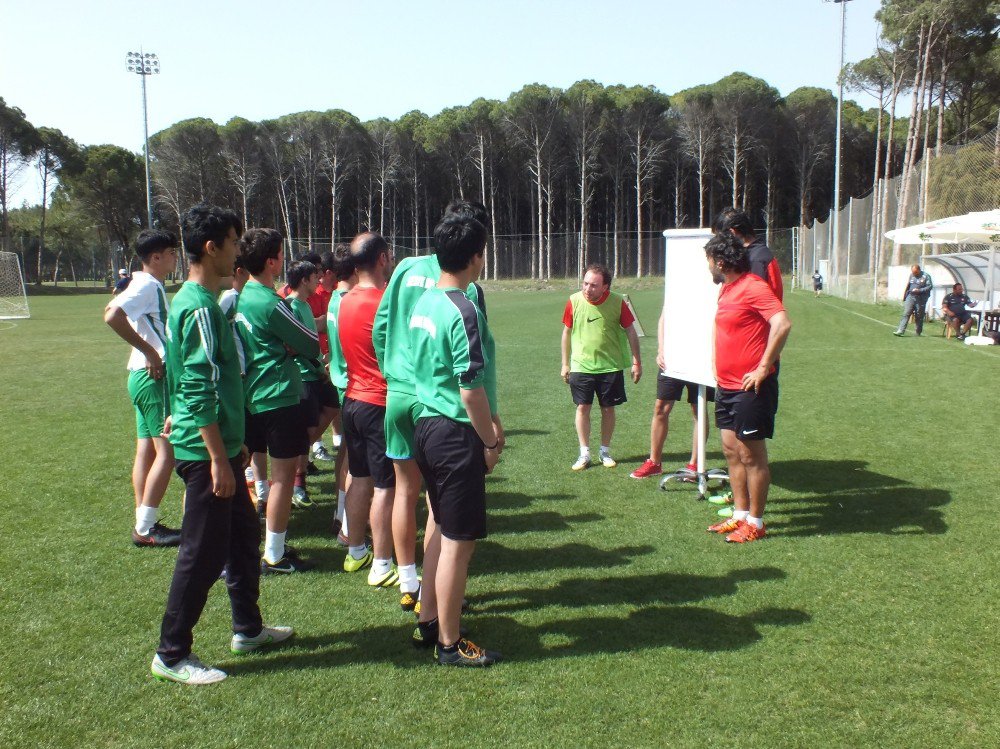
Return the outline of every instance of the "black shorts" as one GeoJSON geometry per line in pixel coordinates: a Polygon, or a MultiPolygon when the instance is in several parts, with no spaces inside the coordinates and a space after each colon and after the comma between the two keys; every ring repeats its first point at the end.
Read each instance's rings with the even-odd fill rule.
{"type": "Polygon", "coordinates": [[[813,286],[815,291],[816,290],[822,290],[823,286],[822,282],[814,282],[813,286]]]}
{"type": "MultiPolygon", "coordinates": [[[[687,400],[688,404],[697,404],[698,384],[670,377],[660,372],[657,376],[657,400],[664,401],[679,401],[686,387],[688,393],[687,400]]],[[[706,401],[715,401],[715,388],[706,387],[706,401]]]]}
{"type": "Polygon", "coordinates": [[[256,414],[246,413],[246,433],[245,442],[250,452],[266,453],[273,459],[286,459],[305,455],[309,449],[308,432],[308,425],[300,403],[261,412],[256,414]]]}
{"type": "Polygon", "coordinates": [[[958,324],[963,325],[973,318],[971,311],[964,311],[959,313],[955,313],[954,319],[957,320],[958,324]]]}
{"type": "Polygon", "coordinates": [[[613,407],[626,402],[626,396],[623,371],[595,374],[571,372],[569,376],[569,384],[573,400],[576,405],[592,405],[596,391],[599,405],[603,407],[613,407]]]}
{"type": "Polygon", "coordinates": [[[337,389],[327,380],[318,380],[303,383],[304,396],[300,402],[304,411],[304,417],[309,427],[317,427],[321,411],[326,408],[338,409],[340,405],[337,389]]]}
{"type": "Polygon", "coordinates": [[[375,487],[382,489],[394,488],[395,484],[395,475],[393,463],[386,455],[386,446],[384,426],[386,408],[345,397],[342,410],[343,438],[347,448],[349,471],[353,477],[362,478],[372,477],[375,487]]]}
{"type": "Polygon", "coordinates": [[[773,438],[775,419],[778,403],[778,382],[775,374],[763,380],[759,392],[718,388],[716,395],[716,425],[721,430],[732,430],[741,441],[748,441],[773,438]]]}
{"type": "Polygon", "coordinates": [[[414,456],[428,489],[429,502],[435,522],[440,525],[442,535],[452,540],[465,541],[486,538],[485,475],[484,445],[472,426],[443,417],[428,417],[417,420],[414,432],[414,456]]]}

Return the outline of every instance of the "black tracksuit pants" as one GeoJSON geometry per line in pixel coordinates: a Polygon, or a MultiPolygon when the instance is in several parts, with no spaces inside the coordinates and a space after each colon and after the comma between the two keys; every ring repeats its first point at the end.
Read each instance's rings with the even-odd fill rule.
{"type": "Polygon", "coordinates": [[[256,636],[261,632],[263,625],[258,605],[260,568],[260,532],[259,521],[244,480],[241,460],[238,456],[230,461],[236,481],[236,495],[223,500],[212,493],[211,461],[178,461],[176,470],[186,486],[185,509],[181,529],[182,537],[162,623],[160,643],[157,652],[166,666],[173,666],[190,655],[193,639],[193,629],[204,608],[210,588],[219,578],[225,565],[227,572],[226,579],[232,610],[232,628],[235,633],[256,636]]]}

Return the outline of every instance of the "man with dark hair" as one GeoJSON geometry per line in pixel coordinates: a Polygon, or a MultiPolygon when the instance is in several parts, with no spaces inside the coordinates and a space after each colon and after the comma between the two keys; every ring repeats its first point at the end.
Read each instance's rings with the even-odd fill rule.
{"type": "Polygon", "coordinates": [[[226,566],[226,581],[232,609],[233,636],[229,645],[234,653],[247,653],[292,637],[292,627],[264,627],[259,608],[259,526],[245,483],[235,478],[246,465],[247,454],[244,442],[244,396],[239,365],[230,329],[215,299],[221,278],[231,274],[237,253],[240,222],[234,212],[200,203],[183,215],[182,230],[190,267],[188,278],[174,298],[168,321],[167,373],[171,403],[170,439],[177,459],[177,472],[185,483],[186,500],[181,543],[161,627],[160,643],[150,669],[155,677],[190,685],[210,684],[227,678],[223,671],[204,665],[191,651],[194,628],[206,603],[208,592],[226,566]]]}
{"type": "Polygon", "coordinates": [[[461,635],[460,621],[468,568],[477,540],[486,537],[485,475],[493,470],[499,458],[500,435],[491,415],[497,412],[495,393],[488,388],[495,362],[489,358],[484,342],[491,338],[484,314],[467,296],[468,286],[481,274],[485,261],[486,229],[478,220],[447,214],[434,230],[434,244],[441,271],[437,285],[427,289],[414,306],[409,325],[416,396],[422,408],[414,432],[414,457],[426,484],[438,543],[427,545],[436,551],[432,557],[425,556],[425,573],[416,646],[435,642],[435,660],[442,665],[486,667],[500,660],[500,654],[481,648],[461,635]]]}
{"type": "MultiPolygon", "coordinates": [[[[399,263],[387,285],[374,321],[373,341],[380,368],[387,382],[385,430],[387,455],[392,459],[396,477],[396,490],[393,509],[393,536],[400,580],[401,608],[405,611],[416,610],[420,589],[416,568],[416,506],[420,492],[421,476],[413,458],[413,432],[421,407],[416,395],[413,359],[409,344],[409,320],[414,307],[426,289],[435,285],[442,274],[437,255],[409,257],[399,263]]],[[[453,200],[446,209],[445,216],[477,221],[485,228],[487,216],[482,204],[453,200]]],[[[482,289],[474,281],[466,288],[466,295],[486,317],[482,289]]],[[[429,518],[425,539],[425,557],[437,558],[437,551],[426,546],[434,541],[433,524],[429,518]]],[[[494,412],[491,417],[501,437],[500,450],[503,446],[503,431],[499,415],[494,412]]],[[[493,358],[493,342],[491,337],[485,343],[488,357],[493,358]]],[[[486,385],[495,393],[495,379],[486,385]]],[[[495,375],[495,367],[489,371],[495,375]]]]}
{"type": "Polygon", "coordinates": [[[164,364],[168,308],[163,283],[168,273],[175,269],[177,257],[177,239],[172,233],[158,230],[143,230],[136,239],[136,251],[144,269],[135,273],[130,284],[109,302],[104,311],[104,322],[132,347],[128,363],[128,392],[136,413],[137,445],[132,474],[135,503],[135,524],[131,537],[135,546],[177,546],[180,541],[180,532],[162,525],[157,521],[160,504],[166,491],[174,464],[173,453],[168,440],[163,436],[164,424],[169,413],[164,364]]]}
{"type": "Polygon", "coordinates": [[[357,235],[351,244],[350,255],[358,274],[358,284],[341,299],[338,317],[338,334],[347,369],[348,383],[343,403],[342,418],[351,479],[346,498],[349,546],[344,562],[344,571],[356,572],[371,566],[367,583],[374,587],[391,587],[398,582],[398,573],[393,567],[392,511],[394,498],[395,476],[391,460],[386,455],[385,421],[387,384],[379,368],[372,337],[374,320],[392,264],[392,253],[383,237],[373,231],[357,235]],[[371,518],[373,550],[369,551],[365,543],[366,522],[371,518]]]}
{"type": "MultiPolygon", "coordinates": [[[[340,304],[344,295],[357,284],[357,274],[348,243],[338,243],[332,252],[323,255],[324,275],[332,275],[336,282],[327,310],[326,325],[329,335],[328,371],[331,384],[337,389],[338,399],[342,404],[348,382],[346,365],[338,334],[338,320],[340,304]]],[[[337,482],[337,508],[331,528],[340,546],[347,546],[346,492],[349,480],[347,468],[347,445],[342,440],[338,447],[334,471],[337,482]]],[[[333,421],[337,436],[342,435],[342,422],[341,409],[337,408],[333,421]]]]}
{"type": "MultiPolygon", "coordinates": [[[[328,427],[340,405],[337,391],[330,382],[326,367],[320,360],[297,355],[295,359],[302,377],[303,387],[300,403],[309,432],[310,442],[317,440],[328,427]]],[[[307,302],[319,283],[319,269],[309,261],[300,261],[293,264],[288,271],[288,284],[292,288],[287,298],[295,315],[305,327],[315,330],[313,311],[307,302]]],[[[296,474],[292,500],[296,507],[305,507],[313,504],[306,491],[306,472],[309,456],[302,454],[296,474]]]]}
{"type": "Polygon", "coordinates": [[[816,297],[819,297],[823,288],[823,277],[817,268],[812,276],[814,293],[816,297]]]}
{"type": "Polygon", "coordinates": [[[914,264],[911,269],[911,274],[908,278],[908,283],[903,295],[904,311],[896,330],[892,333],[898,337],[904,335],[910,316],[914,316],[916,336],[922,335],[923,323],[926,311],[926,305],[933,288],[933,281],[930,275],[922,270],[919,265],[914,264]]]}
{"type": "Polygon", "coordinates": [[[945,317],[945,323],[954,329],[957,334],[957,340],[964,340],[974,323],[973,316],[966,308],[970,306],[975,306],[979,303],[974,301],[965,294],[963,285],[955,282],[951,292],[944,297],[942,304],[942,311],[945,317]]]}
{"type": "Polygon", "coordinates": [[[623,369],[629,366],[629,351],[631,355],[630,371],[633,383],[638,383],[642,373],[638,336],[634,327],[635,319],[623,296],[610,291],[612,274],[604,265],[592,264],[586,268],[581,291],[571,296],[564,309],[561,348],[562,360],[561,377],[569,385],[576,408],[575,424],[580,446],[579,457],[572,467],[574,471],[584,470],[591,465],[590,447],[591,409],[596,392],[601,412],[601,438],[599,458],[604,467],[612,468],[618,465],[609,452],[615,424],[615,407],[626,402],[623,369]]]}
{"type": "Polygon", "coordinates": [[[770,481],[766,439],[772,438],[778,402],[776,362],[792,325],[781,303],[767,283],[751,272],[747,249],[736,235],[724,232],[714,236],[705,246],[709,270],[715,282],[721,285],[715,322],[716,420],[727,462],[734,504],[732,517],[707,529],[725,535],[726,542],[743,543],[765,538],[763,517],[770,481]]]}
{"type": "Polygon", "coordinates": [[[717,217],[712,227],[714,233],[728,231],[738,238],[747,251],[751,272],[766,281],[780,302],[783,298],[783,285],[779,265],[764,240],[757,237],[751,219],[746,213],[735,208],[725,208],[717,217]]]}
{"type": "MultiPolygon", "coordinates": [[[[262,571],[271,574],[289,574],[308,570],[313,566],[285,544],[295,475],[299,459],[308,449],[307,425],[300,406],[302,382],[298,367],[289,352],[309,358],[319,357],[318,335],[295,316],[286,300],[280,298],[274,288],[275,278],[283,266],[283,245],[280,233],[273,229],[253,228],[246,232],[240,242],[244,263],[251,277],[244,287],[237,304],[236,323],[246,356],[247,445],[251,453],[270,454],[273,478],[266,499],[258,494],[258,507],[265,506],[266,524],[262,571]]],[[[262,474],[266,465],[260,458],[255,463],[255,473],[262,474]]]]}

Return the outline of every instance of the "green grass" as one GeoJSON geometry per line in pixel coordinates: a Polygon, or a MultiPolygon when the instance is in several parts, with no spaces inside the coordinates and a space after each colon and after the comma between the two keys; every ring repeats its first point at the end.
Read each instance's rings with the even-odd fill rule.
{"type": "MultiPolygon", "coordinates": [[[[338,572],[342,555],[325,532],[331,511],[329,472],[317,482],[326,503],[294,515],[289,535],[321,568],[293,579],[264,579],[261,604],[268,622],[294,624],[299,637],[288,648],[242,658],[228,654],[228,604],[223,586],[216,586],[195,635],[198,655],[232,674],[225,683],[199,690],[155,683],[148,674],[175,552],[132,548],[130,469],[135,424],[125,391],[126,349],[100,321],[104,297],[32,298],[32,320],[0,324],[0,612],[0,741],[13,747],[616,746],[992,746],[1000,741],[994,649],[997,634],[996,441],[1000,428],[996,397],[1000,352],[942,340],[935,324],[922,339],[889,335],[900,311],[793,294],[787,302],[795,327],[782,364],[782,397],[776,438],[770,446],[774,480],[767,542],[733,548],[704,532],[712,510],[685,487],[661,493],[654,482],[626,478],[647,451],[655,340],[643,340],[647,374],[621,409],[614,447],[620,467],[570,473],[575,449],[570,398],[559,377],[559,323],[566,293],[524,289],[492,291],[488,303],[500,353],[502,411],[510,442],[489,488],[491,537],[477,549],[468,590],[474,609],[466,622],[478,641],[504,651],[508,661],[484,673],[436,669],[408,644],[412,620],[398,610],[396,593],[370,591],[362,578],[338,572]]],[[[667,446],[669,464],[684,463],[691,421],[679,410],[667,446]]],[[[645,283],[630,293],[648,330],[655,321],[661,292],[645,283]]],[[[166,522],[178,523],[180,483],[175,477],[164,505],[166,522]]],[[[718,435],[711,435],[708,456],[719,464],[718,435]]]]}

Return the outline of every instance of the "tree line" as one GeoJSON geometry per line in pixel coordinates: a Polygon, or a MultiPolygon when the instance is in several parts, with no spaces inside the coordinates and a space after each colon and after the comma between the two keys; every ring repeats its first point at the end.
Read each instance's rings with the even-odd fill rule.
{"type": "MultiPolygon", "coordinates": [[[[658,270],[656,233],[665,228],[706,225],[721,207],[738,205],[767,231],[826,219],[832,203],[836,100],[826,88],[802,87],[784,96],[764,80],[739,72],[668,96],[652,86],[603,85],[587,79],[562,89],[533,82],[501,101],[482,99],[432,115],[415,110],[398,118],[363,121],[341,109],[300,112],[257,123],[237,116],[221,126],[204,117],[180,121],[150,137],[156,224],[175,229],[181,211],[199,199],[229,205],[241,213],[246,224],[279,227],[298,253],[370,229],[386,234],[403,253],[424,251],[441,208],[453,197],[478,200],[487,206],[491,219],[487,274],[491,279],[518,274],[539,278],[578,272],[588,261],[603,260],[617,272],[643,275],[658,270]]],[[[866,109],[851,101],[844,103],[841,200],[871,192],[884,202],[886,178],[900,175],[904,199],[916,163],[930,146],[973,138],[996,125],[1000,91],[996,5],[990,0],[884,0],[878,15],[882,33],[876,53],[842,71],[847,88],[872,94],[878,106],[866,109]],[[910,98],[909,116],[895,116],[905,96],[910,98]]],[[[131,240],[146,220],[142,156],[111,145],[79,147],[56,129],[33,127],[16,108],[0,100],[0,233],[5,246],[22,252],[33,279],[59,275],[61,257],[88,258],[95,269],[109,246],[128,259],[131,240]],[[31,168],[59,185],[38,207],[11,209],[6,199],[19,171],[31,168]]]]}

